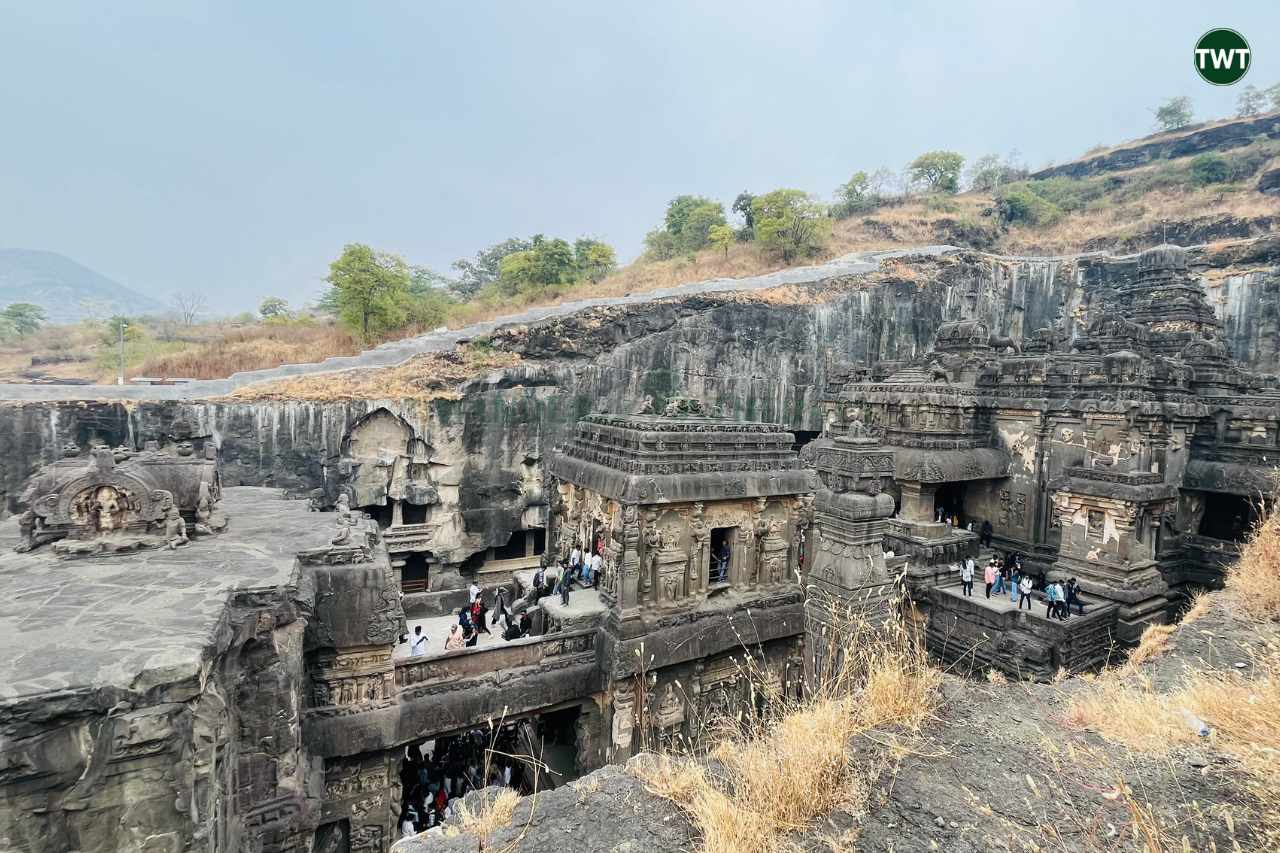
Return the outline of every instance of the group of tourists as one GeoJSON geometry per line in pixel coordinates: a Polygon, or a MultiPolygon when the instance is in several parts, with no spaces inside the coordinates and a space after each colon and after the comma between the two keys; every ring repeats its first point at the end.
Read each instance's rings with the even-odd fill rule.
{"type": "Polygon", "coordinates": [[[499,730],[494,743],[490,743],[491,732],[479,728],[454,737],[442,737],[406,748],[400,771],[402,793],[400,819],[401,836],[408,837],[441,824],[454,815],[453,801],[470,791],[497,785],[510,787],[523,793],[523,773],[510,756],[517,754],[516,737],[512,729],[505,727],[499,730]]]}
{"type": "MultiPolygon", "coordinates": [[[[1043,574],[1035,574],[1023,569],[1021,555],[1010,553],[1003,557],[995,555],[988,560],[983,573],[986,598],[1007,594],[1020,611],[1024,605],[1031,611],[1035,592],[1040,592],[1046,605],[1046,616],[1064,621],[1069,617],[1071,605],[1076,605],[1079,615],[1084,614],[1084,604],[1080,596],[1080,587],[1075,577],[1069,578],[1065,584],[1060,581],[1048,581],[1043,574]]],[[[972,596],[977,561],[970,555],[959,565],[962,593],[966,596],[972,596]]]]}
{"type": "Polygon", "coordinates": [[[540,568],[534,579],[535,596],[540,597],[553,591],[559,594],[562,605],[567,606],[569,602],[569,594],[576,584],[584,588],[598,588],[604,565],[601,542],[596,545],[589,554],[581,547],[580,543],[575,542],[567,559],[562,558],[559,562],[559,576],[550,587],[546,587],[545,570],[540,568]]]}
{"type": "MultiPolygon", "coordinates": [[[[470,604],[457,610],[457,618],[444,642],[445,651],[451,651],[477,646],[480,634],[493,634],[489,627],[498,628],[502,622],[501,635],[504,640],[515,640],[529,635],[532,627],[532,620],[527,610],[516,617],[508,603],[506,588],[499,586],[495,592],[493,610],[489,608],[482,588],[472,582],[469,591],[470,604]]],[[[410,656],[415,657],[428,654],[428,637],[423,633],[421,625],[417,625],[405,641],[410,645],[410,656]]]]}

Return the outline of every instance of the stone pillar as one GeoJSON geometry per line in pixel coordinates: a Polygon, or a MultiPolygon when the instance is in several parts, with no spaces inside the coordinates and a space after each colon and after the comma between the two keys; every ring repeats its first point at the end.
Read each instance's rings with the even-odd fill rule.
{"type": "Polygon", "coordinates": [[[403,524],[403,514],[402,501],[398,499],[392,499],[392,517],[391,526],[399,526],[403,524]]]}
{"type": "Polygon", "coordinates": [[[908,521],[933,523],[935,519],[936,508],[935,503],[936,484],[905,481],[900,483],[901,495],[900,517],[908,521]]]}
{"type": "Polygon", "coordinates": [[[616,604],[624,615],[634,614],[640,605],[640,585],[641,559],[639,551],[641,519],[638,506],[634,504],[624,504],[622,509],[623,517],[623,548],[620,564],[620,576],[617,586],[617,600],[616,604]]]}

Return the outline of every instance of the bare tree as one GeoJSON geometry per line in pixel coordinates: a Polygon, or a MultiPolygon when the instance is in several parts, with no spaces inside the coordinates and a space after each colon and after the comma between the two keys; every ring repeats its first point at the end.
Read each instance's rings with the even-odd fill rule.
{"type": "Polygon", "coordinates": [[[178,316],[182,323],[187,326],[193,325],[200,315],[205,311],[207,304],[204,294],[197,291],[188,291],[175,294],[172,298],[178,316]]]}

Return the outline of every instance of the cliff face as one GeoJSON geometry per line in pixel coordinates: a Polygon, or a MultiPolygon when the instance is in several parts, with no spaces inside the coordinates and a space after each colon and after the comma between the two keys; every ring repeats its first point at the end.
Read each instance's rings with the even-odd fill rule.
{"type": "MultiPolygon", "coordinates": [[[[669,396],[692,395],[740,418],[779,422],[796,431],[821,431],[819,396],[831,363],[907,359],[930,349],[937,326],[960,307],[968,291],[980,292],[979,311],[995,333],[1017,340],[1088,300],[1091,293],[1132,273],[1133,262],[1092,256],[1075,259],[1019,259],[964,252],[888,260],[874,273],[825,276],[819,267],[810,279],[752,291],[727,290],[566,310],[542,320],[501,327],[488,336],[487,346],[519,355],[513,366],[490,369],[436,398],[341,400],[341,374],[334,374],[334,401],[262,399],[231,398],[98,400],[32,400],[42,389],[22,388],[24,399],[0,403],[0,486],[8,511],[14,510],[22,483],[39,465],[57,458],[65,442],[139,445],[147,438],[178,437],[212,441],[220,447],[224,483],[273,486],[301,493],[321,488],[329,499],[353,478],[350,433],[365,417],[382,408],[402,421],[421,455],[417,479],[430,487],[425,521],[438,527],[433,551],[450,562],[459,562],[478,550],[505,543],[526,509],[541,502],[541,459],[582,416],[592,411],[632,411],[648,397],[660,406],[669,396]]],[[[1226,325],[1235,354],[1256,369],[1279,370],[1275,238],[1240,247],[1195,252],[1204,284],[1226,325]]],[[[184,389],[169,387],[156,391],[172,398],[184,389]]]]}

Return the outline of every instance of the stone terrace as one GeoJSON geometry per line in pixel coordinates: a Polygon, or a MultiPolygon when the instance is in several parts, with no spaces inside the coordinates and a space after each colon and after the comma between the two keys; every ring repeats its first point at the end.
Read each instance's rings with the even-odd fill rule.
{"type": "Polygon", "coordinates": [[[13,517],[0,526],[0,646],[6,651],[0,664],[0,702],[60,690],[107,687],[139,691],[189,678],[197,672],[233,591],[277,587],[289,583],[295,574],[295,555],[300,549],[325,546],[332,534],[332,515],[309,513],[305,502],[285,500],[278,489],[237,487],[224,489],[222,505],[231,518],[229,529],[215,537],[201,537],[179,550],[153,550],[99,557],[61,560],[46,546],[25,554],[13,553],[18,540],[17,520],[13,517]]]}

